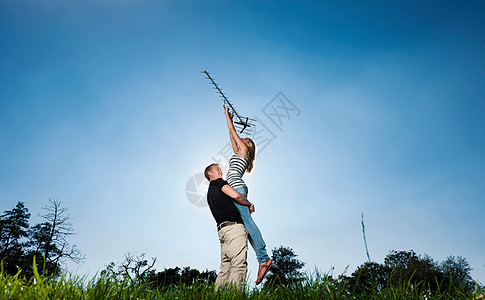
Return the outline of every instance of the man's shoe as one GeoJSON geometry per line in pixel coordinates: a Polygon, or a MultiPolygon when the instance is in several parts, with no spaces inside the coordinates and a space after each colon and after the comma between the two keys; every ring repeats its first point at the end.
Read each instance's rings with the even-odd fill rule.
{"type": "Polygon", "coordinates": [[[259,265],[258,276],[256,282],[255,280],[256,285],[258,285],[263,281],[264,277],[270,268],[272,264],[272,261],[269,257],[267,260],[259,265]]]}

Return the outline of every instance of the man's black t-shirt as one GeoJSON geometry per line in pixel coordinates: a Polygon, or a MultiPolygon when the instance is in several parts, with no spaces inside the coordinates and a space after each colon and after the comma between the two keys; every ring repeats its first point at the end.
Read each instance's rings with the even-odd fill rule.
{"type": "Polygon", "coordinates": [[[228,183],[221,178],[219,178],[210,182],[207,198],[208,203],[213,216],[216,221],[217,225],[218,225],[225,221],[231,221],[240,223],[244,223],[239,212],[233,202],[233,199],[227,195],[222,191],[222,187],[228,183]]]}

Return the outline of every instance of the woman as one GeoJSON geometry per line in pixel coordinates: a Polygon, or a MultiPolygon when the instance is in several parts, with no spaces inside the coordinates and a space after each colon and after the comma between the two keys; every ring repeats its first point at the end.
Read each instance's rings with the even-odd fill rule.
{"type": "MultiPolygon", "coordinates": [[[[224,107],[231,142],[234,154],[229,161],[229,167],[226,180],[231,187],[246,197],[248,193],[248,189],[242,177],[246,170],[249,174],[252,170],[255,157],[255,153],[256,147],[253,141],[249,138],[240,138],[236,131],[232,120],[233,114],[229,113],[229,107],[224,107]]],[[[265,275],[271,266],[272,262],[267,253],[265,248],[266,246],[259,229],[251,217],[249,207],[240,204],[234,201],[234,203],[239,211],[243,220],[245,226],[249,234],[249,241],[256,253],[257,259],[259,263],[258,276],[255,282],[257,284],[261,283],[265,275]]]]}

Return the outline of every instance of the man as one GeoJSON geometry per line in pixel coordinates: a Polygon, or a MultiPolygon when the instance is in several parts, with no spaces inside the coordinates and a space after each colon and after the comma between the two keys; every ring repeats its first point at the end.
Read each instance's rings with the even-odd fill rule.
{"type": "Polygon", "coordinates": [[[250,211],[254,211],[254,206],[241,194],[236,191],[231,187],[222,178],[222,171],[218,164],[213,163],[207,167],[204,172],[205,177],[210,181],[207,197],[208,203],[212,214],[217,224],[218,234],[221,246],[221,264],[220,271],[216,280],[216,290],[225,284],[234,284],[240,289],[243,287],[247,271],[247,240],[248,234],[244,225],[240,214],[233,202],[234,200],[243,205],[250,207],[250,211]]]}

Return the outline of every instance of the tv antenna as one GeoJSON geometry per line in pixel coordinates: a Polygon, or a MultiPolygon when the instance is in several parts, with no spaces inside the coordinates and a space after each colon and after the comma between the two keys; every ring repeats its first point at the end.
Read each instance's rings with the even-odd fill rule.
{"type": "Polygon", "coordinates": [[[234,122],[237,131],[239,129],[242,134],[246,129],[246,134],[252,134],[253,132],[254,123],[256,120],[248,117],[244,117],[240,115],[233,105],[222,91],[222,90],[219,86],[210,75],[210,73],[206,71],[200,71],[205,74],[207,79],[209,79],[210,83],[220,96],[223,100],[223,105],[229,107],[229,111],[237,118],[234,122]]]}

